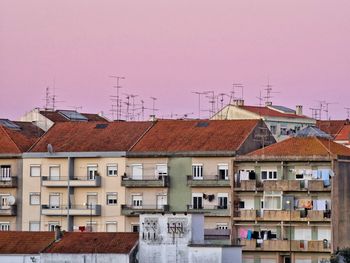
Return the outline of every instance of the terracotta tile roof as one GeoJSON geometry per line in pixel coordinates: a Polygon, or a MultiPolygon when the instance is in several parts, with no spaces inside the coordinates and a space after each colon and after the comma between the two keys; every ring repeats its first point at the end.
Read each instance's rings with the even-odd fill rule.
{"type": "Polygon", "coordinates": [[[343,127],[345,125],[349,124],[349,120],[317,120],[316,125],[318,128],[331,135],[334,137],[338,136],[337,135],[343,127]]]}
{"type": "Polygon", "coordinates": [[[329,140],[313,137],[293,137],[280,142],[255,151],[248,154],[245,156],[256,157],[286,157],[284,156],[293,157],[301,157],[320,156],[327,157],[330,155],[335,155],[350,156],[350,149],[344,146],[329,140]]]}
{"type": "MultiPolygon", "coordinates": [[[[41,114],[50,120],[56,123],[57,122],[64,122],[71,121],[59,113],[59,110],[55,110],[57,111],[40,111],[40,115],[41,114]]],[[[85,113],[79,113],[84,116],[89,120],[87,121],[95,121],[106,122],[107,120],[97,114],[85,113]]]]}
{"type": "Polygon", "coordinates": [[[265,106],[266,107],[254,106],[247,106],[243,105],[245,106],[237,106],[240,108],[251,112],[262,116],[276,117],[295,118],[309,118],[306,116],[302,115],[298,115],[290,113],[285,113],[275,110],[269,108],[265,106]]]}
{"type": "Polygon", "coordinates": [[[150,130],[131,150],[133,152],[179,152],[202,151],[234,151],[238,150],[247,137],[258,124],[260,120],[174,120],[160,120],[150,130]]]}
{"type": "Polygon", "coordinates": [[[43,250],[49,246],[54,240],[54,232],[42,232],[10,231],[0,231],[0,254],[39,254],[43,250]]]}
{"type": "Polygon", "coordinates": [[[34,145],[30,152],[47,152],[47,145],[51,144],[55,152],[91,152],[114,151],[126,151],[139,140],[139,138],[154,124],[151,122],[112,122],[108,123],[94,122],[58,122],[34,145]]]}
{"type": "Polygon", "coordinates": [[[344,125],[341,130],[340,130],[335,138],[335,140],[348,141],[350,141],[350,124],[346,125],[344,125]]]}
{"type": "Polygon", "coordinates": [[[68,232],[63,235],[61,240],[50,245],[43,253],[108,253],[125,254],[129,254],[135,246],[137,244],[139,236],[138,233],[127,233],[125,232],[121,233],[87,232],[68,232]]]}
{"type": "Polygon", "coordinates": [[[7,128],[1,125],[0,126],[0,154],[19,154],[26,151],[42,136],[44,132],[39,128],[33,124],[29,122],[13,122],[20,128],[20,130],[7,128]]]}

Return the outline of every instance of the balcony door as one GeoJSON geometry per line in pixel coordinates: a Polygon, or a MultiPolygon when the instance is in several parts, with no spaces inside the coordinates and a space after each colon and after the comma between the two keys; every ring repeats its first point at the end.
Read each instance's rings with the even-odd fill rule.
{"type": "Polygon", "coordinates": [[[1,209],[6,209],[10,208],[9,202],[8,200],[10,199],[8,199],[10,195],[0,195],[1,209]]]}
{"type": "Polygon", "coordinates": [[[142,180],[143,176],[143,166],[140,164],[133,164],[131,168],[132,168],[132,179],[135,180],[142,180]]]}
{"type": "Polygon", "coordinates": [[[98,198],[97,194],[93,193],[89,194],[87,194],[87,204],[90,209],[91,209],[95,208],[98,202],[98,198]]]}
{"type": "Polygon", "coordinates": [[[90,180],[95,180],[97,173],[98,173],[98,169],[97,165],[89,165],[87,168],[87,179],[90,180]]]}
{"type": "Polygon", "coordinates": [[[50,209],[59,209],[60,205],[60,195],[58,194],[50,194],[49,199],[49,205],[50,209]]]}
{"type": "Polygon", "coordinates": [[[56,181],[60,179],[60,167],[58,166],[51,166],[49,169],[49,174],[50,180],[56,180],[56,181]]]}
{"type": "Polygon", "coordinates": [[[228,194],[226,193],[219,193],[218,196],[218,208],[221,209],[227,209],[228,207],[228,194]]]}
{"type": "Polygon", "coordinates": [[[192,167],[192,175],[194,180],[203,180],[203,165],[201,164],[193,164],[192,167]]]}
{"type": "Polygon", "coordinates": [[[142,208],[143,204],[142,203],[142,195],[133,195],[132,198],[132,204],[133,208],[142,208]]]}
{"type": "Polygon", "coordinates": [[[0,180],[3,181],[10,181],[11,179],[11,166],[9,165],[1,165],[0,168],[0,180]]]}
{"type": "Polygon", "coordinates": [[[166,204],[167,206],[167,195],[157,195],[157,209],[163,209],[166,204]]]}
{"type": "Polygon", "coordinates": [[[192,208],[195,209],[203,209],[203,194],[201,193],[193,193],[192,196],[192,208]]]}
{"type": "Polygon", "coordinates": [[[228,164],[218,164],[218,175],[220,180],[228,180],[228,164]]]}

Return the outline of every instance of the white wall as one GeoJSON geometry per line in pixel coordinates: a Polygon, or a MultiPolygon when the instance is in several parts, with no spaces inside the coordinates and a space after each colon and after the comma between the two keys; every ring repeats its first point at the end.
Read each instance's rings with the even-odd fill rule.
{"type": "Polygon", "coordinates": [[[35,262],[37,263],[41,262],[40,260],[40,256],[38,255],[0,255],[0,262],[13,263],[31,263],[35,262]],[[35,261],[31,260],[33,259],[37,260],[35,261]]]}
{"type": "Polygon", "coordinates": [[[190,247],[189,250],[189,263],[210,263],[214,262],[229,263],[233,262],[236,263],[241,263],[242,261],[242,251],[241,247],[216,247],[205,246],[201,247],[190,247]]]}
{"type": "Polygon", "coordinates": [[[41,263],[56,263],[60,262],[79,263],[129,263],[129,255],[125,254],[41,254],[41,263]]]}

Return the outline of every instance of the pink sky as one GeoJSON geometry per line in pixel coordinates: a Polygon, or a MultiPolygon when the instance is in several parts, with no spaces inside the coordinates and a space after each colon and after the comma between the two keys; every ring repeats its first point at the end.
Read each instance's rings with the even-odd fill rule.
{"type": "MultiPolygon", "coordinates": [[[[258,0],[254,1],[164,0],[131,1],[107,0],[92,1],[88,0],[36,0],[30,1],[0,0],[0,117],[17,118],[34,107],[43,106],[45,89],[56,80],[56,92],[62,102],[59,107],[82,106],[85,112],[109,112],[113,81],[107,77],[112,74],[125,76],[126,80],[122,82],[123,92],[137,94],[145,100],[147,107],[151,107],[150,96],[158,97],[157,106],[161,114],[194,112],[197,117],[197,97],[190,91],[213,90],[218,93],[230,91],[232,82],[244,83],[246,104],[258,104],[257,96],[269,78],[278,94],[274,94],[273,103],[293,107],[297,104],[303,104],[305,113],[310,114],[309,108],[317,105],[317,100],[325,100],[338,103],[330,106],[330,118],[346,118],[345,107],[350,107],[349,95],[350,73],[350,0],[329,1],[311,0],[258,0]]],[[[203,109],[209,107],[204,102],[203,109]]]]}

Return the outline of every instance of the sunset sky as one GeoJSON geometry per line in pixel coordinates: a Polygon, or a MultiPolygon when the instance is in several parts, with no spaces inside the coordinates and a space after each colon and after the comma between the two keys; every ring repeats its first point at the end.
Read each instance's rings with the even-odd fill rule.
{"type": "MultiPolygon", "coordinates": [[[[210,90],[229,93],[233,82],[245,84],[244,97],[246,104],[257,105],[259,92],[264,90],[268,77],[276,92],[272,100],[275,104],[294,108],[296,104],[304,104],[304,113],[311,114],[309,108],[317,106],[318,100],[329,101],[330,119],[346,118],[346,107],[350,107],[350,0],[329,1],[317,0],[258,0],[254,1],[164,0],[130,1],[108,0],[35,0],[31,1],[0,0],[0,117],[16,119],[32,108],[44,106],[45,88],[55,83],[60,108],[83,107],[82,112],[101,112],[109,113],[114,82],[108,75],[119,75],[127,77],[121,82],[123,93],[136,94],[145,101],[147,107],[151,107],[151,96],[158,97],[156,108],[160,109],[159,115],[194,113],[193,117],[197,117],[197,97],[190,92],[210,90]]],[[[207,99],[203,98],[202,110],[208,109],[207,99]]]]}

